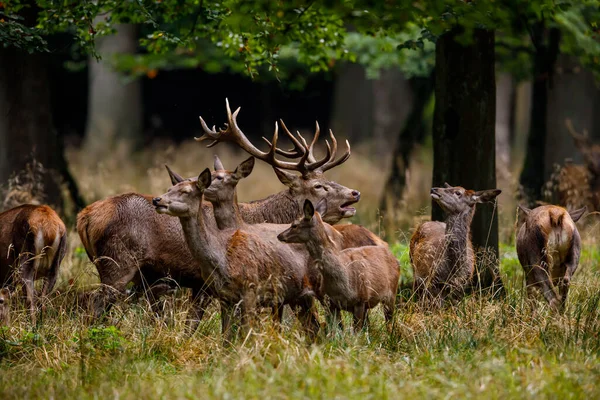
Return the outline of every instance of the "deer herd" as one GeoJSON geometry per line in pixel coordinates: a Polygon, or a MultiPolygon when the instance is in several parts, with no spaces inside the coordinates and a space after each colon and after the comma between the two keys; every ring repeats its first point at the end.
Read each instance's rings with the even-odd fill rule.
{"type": "MultiPolygon", "coordinates": [[[[391,329],[398,291],[400,265],[384,240],[362,226],[337,223],[355,215],[360,192],[327,179],[323,173],[347,161],[351,153],[348,141],[342,155],[338,157],[338,142],[330,130],[325,157],[317,158],[314,150],[320,135],[318,122],[310,144],[300,133],[292,134],[283,122],[277,123],[266,152],[255,147],[237,125],[238,108],[233,114],[227,101],[227,122],[224,129],[211,128],[199,117],[204,134],[197,141],[211,140],[209,148],[221,142],[232,142],[251,156],[233,170],[227,170],[216,155],[212,172],[207,168],[196,177],[184,178],[166,166],[173,187],[158,197],[129,193],[110,197],[87,206],[77,215],[77,230],[89,259],[95,264],[101,284],[100,289],[85,298],[85,306],[95,319],[100,317],[129,290],[147,295],[152,301],[180,287],[192,289],[191,306],[188,317],[190,332],[194,332],[211,301],[218,300],[224,339],[232,339],[234,319],[240,317],[243,329],[252,327],[261,308],[270,309],[275,322],[281,322],[285,305],[290,306],[309,338],[314,338],[321,326],[315,300],[322,304],[331,327],[342,326],[341,311],[352,313],[354,330],[359,331],[367,325],[369,309],[382,305],[386,322],[391,329]],[[286,189],[263,199],[241,204],[237,199],[237,184],[252,173],[256,159],[268,163],[286,189]],[[277,147],[280,127],[294,146],[289,151],[277,147]]],[[[432,188],[431,197],[446,213],[446,222],[423,222],[415,231],[410,240],[410,260],[414,274],[414,297],[421,303],[437,307],[462,297],[473,280],[476,257],[470,237],[470,226],[478,203],[493,202],[501,191],[497,189],[475,191],[446,185],[432,188]]],[[[0,324],[9,324],[10,299],[20,284],[34,324],[41,301],[54,287],[66,249],[67,229],[58,216],[49,206],[23,205],[0,214],[0,300],[0,324]],[[38,294],[34,281],[44,278],[38,294]]],[[[559,206],[541,206],[532,210],[520,207],[526,218],[517,235],[518,258],[524,269],[528,295],[538,288],[553,310],[564,308],[570,283],[579,261],[581,240],[575,224],[586,210],[569,211],[559,206]]]]}

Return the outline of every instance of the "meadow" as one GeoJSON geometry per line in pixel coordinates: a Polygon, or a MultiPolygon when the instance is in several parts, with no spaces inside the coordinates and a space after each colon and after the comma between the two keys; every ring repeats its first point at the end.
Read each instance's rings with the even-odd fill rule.
{"type": "MultiPolygon", "coordinates": [[[[0,329],[0,398],[323,398],[570,398],[588,398],[600,395],[600,282],[597,216],[586,216],[579,225],[584,244],[580,266],[572,282],[568,303],[563,315],[552,314],[543,301],[535,302],[538,312],[534,313],[525,297],[523,274],[513,245],[517,214],[510,179],[498,184],[503,189],[498,208],[501,234],[500,269],[507,295],[497,299],[483,293],[472,294],[454,306],[433,311],[420,309],[410,298],[400,301],[391,332],[386,331],[382,311],[378,308],[371,314],[369,329],[353,335],[348,314],[344,331],[328,336],[321,334],[315,344],[307,344],[298,322],[286,311],[283,328],[279,331],[264,313],[258,329],[228,348],[221,343],[219,311],[214,302],[196,333],[189,337],[184,329],[188,300],[186,290],[160,300],[161,314],[156,316],[147,301],[129,299],[115,306],[104,321],[90,325],[75,306],[77,293],[99,284],[95,268],[89,261],[73,228],[69,236],[69,251],[62,265],[61,277],[36,327],[31,326],[24,305],[13,304],[12,325],[0,329]]],[[[159,143],[132,159],[124,155],[96,163],[72,148],[68,153],[72,169],[88,202],[130,190],[153,194],[162,194],[168,188],[168,178],[162,164],[167,163],[184,176],[194,176],[212,163],[212,153],[195,143],[181,144],[159,143]]],[[[383,225],[378,216],[378,197],[382,188],[386,161],[368,157],[369,150],[356,148],[349,162],[327,174],[329,178],[363,192],[355,221],[379,233],[383,225]]],[[[401,265],[401,282],[412,281],[407,242],[418,221],[428,218],[430,157],[422,150],[415,157],[405,208],[400,215],[389,242],[401,265]]],[[[250,177],[239,185],[240,201],[263,197],[282,189],[269,167],[260,162],[250,177]]],[[[219,145],[215,150],[229,169],[246,157],[219,145]]]]}

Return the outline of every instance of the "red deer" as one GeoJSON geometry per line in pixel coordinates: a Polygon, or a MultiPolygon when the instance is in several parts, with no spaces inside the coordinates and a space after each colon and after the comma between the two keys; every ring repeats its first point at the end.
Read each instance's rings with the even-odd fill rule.
{"type": "Polygon", "coordinates": [[[262,224],[244,225],[241,229],[229,228],[221,230],[206,222],[211,216],[201,204],[204,191],[211,183],[211,172],[207,169],[202,172],[196,181],[186,180],[169,170],[172,180],[178,182],[163,195],[152,200],[157,212],[170,215],[179,218],[188,246],[207,285],[215,291],[220,299],[222,312],[222,330],[228,337],[231,333],[230,325],[235,305],[241,304],[243,324],[246,328],[258,306],[275,308],[285,304],[299,307],[299,317],[312,337],[318,330],[319,324],[313,309],[313,297],[303,295],[304,279],[307,274],[305,264],[306,258],[300,255],[292,248],[283,245],[276,240],[262,235],[262,224]]]}
{"type": "Polygon", "coordinates": [[[46,205],[23,205],[0,213],[0,284],[7,284],[13,287],[18,284],[22,284],[31,313],[32,323],[35,324],[37,303],[37,294],[34,288],[34,282],[39,279],[45,279],[39,297],[44,298],[54,287],[58,276],[60,265],[65,255],[67,242],[67,233],[65,225],[56,212],[46,205]]]}
{"type": "MultiPolygon", "coordinates": [[[[91,261],[95,263],[102,283],[117,290],[110,290],[110,295],[98,297],[100,301],[95,307],[95,313],[99,314],[121,294],[129,282],[147,282],[149,286],[163,277],[170,276],[176,280],[180,269],[186,274],[195,268],[195,262],[185,243],[183,232],[177,220],[156,213],[151,202],[151,197],[135,193],[127,193],[95,202],[80,212],[77,219],[77,231],[91,261]]],[[[274,153],[281,151],[272,146],[273,162],[277,165],[276,172],[289,189],[263,199],[248,203],[240,203],[240,213],[246,223],[290,223],[297,216],[300,199],[309,198],[317,200],[326,197],[332,206],[327,216],[332,223],[354,215],[355,209],[350,205],[360,200],[360,193],[325,179],[321,173],[326,169],[330,169],[346,160],[349,154],[334,162],[335,154],[318,161],[313,161],[312,147],[305,145],[305,153],[311,155],[296,163],[283,163],[275,159],[274,153]],[[284,169],[301,170],[306,171],[302,178],[286,173],[284,169]]],[[[357,225],[340,225],[336,228],[343,232],[346,247],[376,244],[388,246],[385,242],[369,231],[357,225]]],[[[211,296],[203,294],[204,284],[195,277],[191,281],[195,290],[195,296],[199,299],[195,304],[196,323],[202,316],[211,296]]],[[[182,287],[191,283],[179,282],[182,287]]],[[[230,120],[235,123],[229,109],[230,120]]],[[[208,223],[213,223],[214,219],[210,218],[208,223]]],[[[278,142],[276,136],[272,142],[278,142]]]]}
{"type": "Polygon", "coordinates": [[[6,288],[0,288],[0,326],[8,326],[10,323],[10,291],[6,288]]]}
{"type": "Polygon", "coordinates": [[[367,246],[355,248],[342,249],[340,233],[323,221],[320,215],[326,212],[327,200],[323,199],[317,206],[317,211],[310,200],[306,200],[303,209],[303,216],[293,222],[289,228],[278,235],[279,240],[286,243],[304,243],[310,255],[310,268],[315,269],[322,274],[322,284],[317,290],[319,297],[328,296],[332,305],[334,321],[339,319],[339,309],[353,312],[355,331],[364,328],[368,310],[382,302],[386,321],[390,323],[393,315],[399,276],[399,263],[388,248],[379,246],[367,246]]]}
{"type": "Polygon", "coordinates": [[[497,189],[479,191],[467,190],[461,187],[452,187],[446,183],[444,188],[435,187],[431,189],[431,196],[442,208],[446,214],[446,222],[437,222],[431,221],[422,223],[411,237],[409,254],[414,274],[414,291],[417,297],[430,296],[439,303],[447,297],[461,297],[474,272],[475,262],[475,256],[470,235],[470,227],[475,211],[476,204],[494,200],[502,191],[497,189]]]}
{"type": "MultiPolygon", "coordinates": [[[[345,162],[350,156],[350,144],[346,141],[347,151],[336,161],[337,147],[337,140],[330,129],[331,147],[327,140],[327,155],[318,161],[314,155],[314,147],[320,135],[320,129],[318,123],[310,146],[298,132],[298,139],[289,131],[282,120],[280,121],[284,131],[295,147],[288,152],[277,147],[279,125],[276,122],[272,141],[262,138],[271,146],[267,152],[263,152],[254,146],[239,127],[237,123],[237,117],[241,108],[232,113],[227,99],[226,101],[227,121],[226,129],[221,129],[217,132],[214,126],[211,130],[200,116],[200,121],[205,133],[197,141],[213,140],[207,147],[212,147],[220,142],[232,142],[251,155],[271,165],[280,181],[290,189],[262,200],[239,204],[240,212],[245,222],[252,223],[267,222],[285,224],[291,223],[299,214],[306,199],[316,203],[325,197],[329,204],[327,213],[322,217],[326,223],[334,224],[345,218],[355,216],[356,209],[350,206],[360,200],[360,193],[328,180],[324,176],[324,172],[345,162]],[[291,158],[300,157],[299,162],[281,161],[276,158],[276,153],[291,158]],[[300,175],[295,175],[285,170],[298,171],[300,175]]],[[[386,242],[362,226],[352,224],[335,226],[343,235],[343,248],[371,245],[387,246],[386,242]]]]}
{"type": "Polygon", "coordinates": [[[581,239],[575,223],[579,220],[586,211],[587,207],[572,211],[568,211],[561,207],[550,205],[544,205],[532,210],[519,206],[526,216],[525,221],[520,228],[518,233],[516,247],[519,260],[525,272],[528,297],[533,298],[535,288],[539,289],[553,310],[564,309],[571,280],[578,266],[581,248],[581,239]],[[560,296],[560,300],[553,288],[557,286],[560,296]]]}

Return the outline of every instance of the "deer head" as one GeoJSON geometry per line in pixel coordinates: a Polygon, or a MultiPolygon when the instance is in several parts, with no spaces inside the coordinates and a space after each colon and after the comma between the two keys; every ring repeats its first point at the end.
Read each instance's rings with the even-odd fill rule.
{"type": "Polygon", "coordinates": [[[454,187],[445,182],[445,188],[435,187],[431,189],[431,196],[447,214],[460,214],[464,212],[471,211],[477,203],[482,203],[494,200],[502,191],[498,189],[483,190],[479,191],[467,190],[460,186],[454,187]]]}
{"type": "Polygon", "coordinates": [[[204,198],[212,203],[218,203],[232,201],[235,197],[236,187],[240,180],[249,176],[254,168],[255,161],[254,157],[251,157],[242,162],[234,171],[225,170],[222,163],[217,155],[215,155],[214,167],[214,171],[212,174],[212,181],[210,185],[204,192],[204,198]]]}
{"type": "Polygon", "coordinates": [[[275,129],[271,142],[263,137],[269,148],[268,152],[261,151],[252,144],[239,127],[237,123],[237,117],[240,107],[233,114],[226,99],[226,105],[228,121],[225,128],[216,132],[214,125],[211,130],[200,116],[200,120],[204,133],[197,141],[213,140],[207,147],[211,147],[221,142],[232,142],[254,157],[266,162],[273,167],[278,179],[289,188],[289,193],[300,208],[306,198],[316,204],[322,199],[327,199],[329,205],[327,213],[322,216],[325,221],[332,224],[338,222],[340,219],[355,216],[356,210],[352,205],[360,200],[360,192],[346,187],[326,179],[322,173],[341,164],[347,160],[351,154],[349,144],[346,140],[346,151],[341,157],[336,159],[337,147],[337,140],[330,129],[331,144],[326,140],[326,156],[317,160],[314,154],[314,147],[320,135],[320,129],[317,122],[314,137],[310,144],[298,132],[296,137],[287,128],[284,123],[280,121],[284,131],[293,144],[294,148],[290,150],[283,150],[277,147],[279,124],[275,122],[275,129]],[[290,158],[300,158],[297,162],[278,160],[277,154],[290,158]],[[296,171],[298,175],[287,171],[296,171]]]}
{"type": "Polygon", "coordinates": [[[303,213],[297,220],[293,222],[289,228],[278,235],[279,240],[286,243],[306,243],[319,235],[317,230],[322,226],[323,222],[321,215],[325,214],[327,210],[327,200],[323,199],[318,203],[316,209],[310,200],[306,199],[303,206],[303,213]]]}
{"type": "Polygon", "coordinates": [[[209,169],[207,168],[200,174],[197,180],[184,179],[179,175],[175,173],[167,166],[166,167],[173,185],[166,193],[159,197],[154,198],[152,202],[157,212],[161,214],[167,214],[179,217],[192,217],[198,214],[203,192],[211,185],[211,174],[209,169]]]}

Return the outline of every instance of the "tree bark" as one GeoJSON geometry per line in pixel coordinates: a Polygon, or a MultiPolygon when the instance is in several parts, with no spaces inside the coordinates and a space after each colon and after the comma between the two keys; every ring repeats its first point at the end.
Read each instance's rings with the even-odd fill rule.
{"type": "Polygon", "coordinates": [[[380,204],[380,209],[384,215],[396,209],[403,196],[406,187],[408,183],[408,169],[410,161],[410,157],[414,149],[416,144],[423,142],[426,132],[426,125],[423,119],[423,114],[428,102],[433,94],[434,82],[433,74],[427,77],[414,77],[409,80],[409,86],[411,90],[413,100],[411,109],[405,124],[400,133],[395,146],[392,158],[391,171],[386,183],[380,204]]]}
{"type": "MultiPolygon", "coordinates": [[[[446,182],[454,186],[461,186],[472,190],[492,189],[496,187],[495,152],[495,116],[496,106],[494,32],[480,29],[474,29],[471,44],[462,46],[454,39],[461,31],[457,28],[439,38],[436,46],[435,87],[436,104],[434,114],[433,129],[434,151],[433,186],[441,186],[446,182]]],[[[482,288],[491,288],[495,294],[502,292],[503,288],[497,268],[498,252],[498,219],[494,204],[479,204],[471,228],[473,245],[477,250],[486,249],[486,257],[478,257],[478,272],[475,283],[482,288]],[[479,264],[485,267],[479,269],[479,264]]],[[[432,212],[432,220],[443,220],[444,216],[440,207],[433,201],[432,212]]]]}
{"type": "Polygon", "coordinates": [[[514,86],[512,76],[507,73],[501,73],[497,79],[496,102],[496,119],[495,130],[496,152],[496,163],[497,177],[502,177],[506,183],[510,176],[511,148],[511,138],[513,137],[514,111],[514,86]]]}
{"type": "Polygon", "coordinates": [[[542,22],[533,28],[532,37],[535,47],[533,79],[533,89],[530,125],[524,164],[520,177],[520,182],[524,199],[529,207],[535,207],[535,202],[542,198],[542,188],[544,184],[545,155],[547,128],[548,92],[559,48],[560,31],[556,28],[551,28],[548,32],[542,22]],[[548,42],[544,39],[548,33],[548,42]]]}
{"type": "Polygon", "coordinates": [[[117,26],[117,34],[100,38],[96,42],[96,49],[103,59],[98,61],[90,57],[89,64],[89,87],[87,127],[84,142],[84,147],[86,154],[96,160],[109,156],[118,149],[127,152],[137,149],[142,144],[142,102],[141,83],[138,79],[129,83],[125,83],[122,75],[114,70],[112,64],[115,54],[135,53],[137,46],[137,29],[135,25],[123,24],[117,26]]]}

